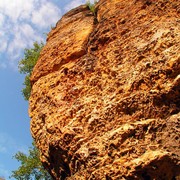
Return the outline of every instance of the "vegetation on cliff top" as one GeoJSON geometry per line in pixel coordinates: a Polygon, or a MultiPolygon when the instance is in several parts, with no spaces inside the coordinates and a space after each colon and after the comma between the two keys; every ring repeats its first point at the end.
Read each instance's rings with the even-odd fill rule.
{"type": "Polygon", "coordinates": [[[96,5],[98,1],[96,0],[94,0],[94,3],[91,3],[90,0],[88,0],[86,3],[87,6],[94,15],[96,15],[96,10],[95,5],[96,5]]]}

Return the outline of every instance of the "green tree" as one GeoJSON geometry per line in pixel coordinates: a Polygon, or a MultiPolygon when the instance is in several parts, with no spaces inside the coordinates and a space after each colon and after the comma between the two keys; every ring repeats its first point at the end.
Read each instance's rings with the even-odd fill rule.
{"type": "Polygon", "coordinates": [[[27,156],[26,154],[21,152],[17,152],[14,157],[21,165],[20,166],[17,170],[13,171],[12,172],[11,178],[14,178],[18,180],[52,180],[51,176],[49,174],[43,167],[41,162],[39,158],[40,157],[38,149],[36,147],[34,142],[32,143],[32,147],[29,148],[29,152],[27,156]]]}
{"type": "Polygon", "coordinates": [[[32,71],[39,57],[41,51],[44,45],[42,42],[40,43],[35,42],[33,45],[33,48],[29,49],[25,49],[24,53],[24,57],[23,59],[19,61],[19,72],[26,75],[25,78],[23,85],[26,86],[22,89],[22,93],[25,100],[29,100],[30,95],[31,91],[31,87],[30,78],[32,71]]]}

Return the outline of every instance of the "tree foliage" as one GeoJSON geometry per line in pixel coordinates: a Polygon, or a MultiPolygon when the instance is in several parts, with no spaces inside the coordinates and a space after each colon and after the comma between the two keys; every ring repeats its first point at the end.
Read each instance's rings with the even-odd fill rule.
{"type": "Polygon", "coordinates": [[[96,10],[95,5],[96,5],[98,1],[96,0],[94,0],[94,3],[91,3],[90,0],[87,0],[86,3],[87,6],[94,15],[96,15],[96,10]]]}
{"type": "Polygon", "coordinates": [[[40,157],[39,152],[34,143],[32,143],[32,147],[29,148],[29,152],[27,156],[26,154],[21,152],[17,152],[14,157],[21,165],[20,166],[17,170],[13,171],[11,177],[16,179],[19,180],[52,180],[51,176],[48,173],[43,167],[41,162],[39,158],[40,157]]]}
{"type": "Polygon", "coordinates": [[[23,85],[26,86],[22,89],[22,93],[25,100],[29,100],[31,90],[30,77],[33,69],[39,57],[41,49],[43,48],[44,44],[42,42],[38,44],[36,41],[33,45],[33,48],[29,49],[25,49],[24,53],[24,57],[23,59],[19,61],[19,72],[26,75],[25,78],[23,85]]]}

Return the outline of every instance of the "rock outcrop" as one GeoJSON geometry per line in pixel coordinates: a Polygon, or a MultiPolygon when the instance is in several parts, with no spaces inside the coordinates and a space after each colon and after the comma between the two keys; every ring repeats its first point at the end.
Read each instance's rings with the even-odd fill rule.
{"type": "Polygon", "coordinates": [[[46,44],[34,69],[31,79],[33,86],[31,95],[29,112],[31,119],[31,129],[32,135],[41,153],[41,160],[54,179],[83,180],[123,180],[174,180],[179,178],[180,174],[180,89],[180,1],[172,0],[100,0],[96,6],[97,12],[96,16],[84,5],[72,10],[63,16],[54,29],[49,33],[46,44]]]}

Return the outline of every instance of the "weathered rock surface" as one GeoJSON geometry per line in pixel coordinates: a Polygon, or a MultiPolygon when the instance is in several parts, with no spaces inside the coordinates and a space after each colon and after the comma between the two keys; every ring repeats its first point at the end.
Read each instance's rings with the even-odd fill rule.
{"type": "Polygon", "coordinates": [[[41,152],[41,161],[55,179],[82,180],[90,179],[101,180],[118,180],[125,179],[130,180],[134,179],[141,180],[169,180],[178,179],[180,172],[180,87],[180,1],[174,0],[100,0],[97,6],[97,19],[85,6],[81,6],[69,12],[58,22],[56,27],[50,32],[46,44],[34,69],[31,79],[33,86],[30,102],[31,131],[37,145],[41,152]]]}

